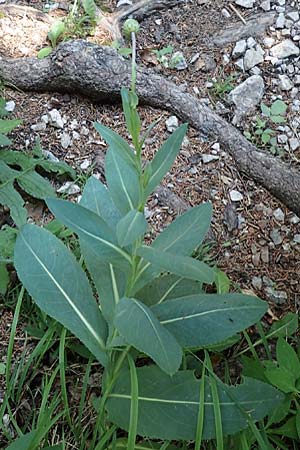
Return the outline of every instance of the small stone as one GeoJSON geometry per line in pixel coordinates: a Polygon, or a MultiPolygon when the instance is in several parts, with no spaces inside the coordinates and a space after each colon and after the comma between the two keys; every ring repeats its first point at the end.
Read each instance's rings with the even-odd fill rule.
{"type": "Polygon", "coordinates": [[[270,0],[266,0],[264,1],[260,4],[260,7],[266,12],[270,11],[271,7],[271,5],[270,0]]]}
{"type": "Polygon", "coordinates": [[[203,154],[202,156],[202,160],[204,164],[207,164],[213,161],[215,161],[219,159],[219,156],[210,154],[203,154]]]}
{"type": "Polygon", "coordinates": [[[260,266],[260,253],[255,253],[257,254],[253,254],[251,258],[252,260],[253,265],[256,267],[260,266]]]}
{"type": "Polygon", "coordinates": [[[61,146],[65,149],[67,149],[71,144],[71,136],[67,133],[64,132],[61,136],[61,146]]]}
{"type": "Polygon", "coordinates": [[[246,71],[250,70],[250,69],[264,61],[264,52],[260,46],[261,45],[257,45],[257,46],[247,50],[244,57],[244,67],[246,71]]]}
{"type": "Polygon", "coordinates": [[[72,182],[69,181],[65,183],[58,189],[57,190],[58,193],[64,193],[70,195],[72,195],[80,193],[80,187],[72,182]]]}
{"type": "Polygon", "coordinates": [[[255,39],[251,36],[247,39],[247,48],[250,49],[254,47],[256,44],[257,46],[257,43],[255,39]]]}
{"type": "Polygon", "coordinates": [[[300,75],[296,75],[294,79],[294,84],[296,85],[300,85],[300,75]]]}
{"type": "Polygon", "coordinates": [[[299,17],[299,12],[295,11],[287,13],[287,17],[293,21],[294,22],[295,22],[299,21],[300,15],[299,17]]]}
{"type": "Polygon", "coordinates": [[[236,190],[232,190],[229,192],[230,198],[233,202],[237,202],[242,201],[244,197],[243,198],[243,194],[236,190]]]}
{"type": "Polygon", "coordinates": [[[270,236],[272,240],[275,245],[280,245],[283,241],[283,239],[278,229],[274,229],[270,232],[270,236]]]}
{"type": "Polygon", "coordinates": [[[252,286],[256,289],[259,290],[261,290],[262,286],[262,278],[258,276],[254,276],[251,281],[252,286]]]}
{"type": "Polygon", "coordinates": [[[48,115],[45,114],[41,116],[41,121],[45,123],[46,124],[50,123],[49,122],[49,118],[48,115]]]}
{"type": "Polygon", "coordinates": [[[293,238],[293,242],[297,243],[295,244],[300,244],[300,234],[295,234],[293,238]]]}
{"type": "Polygon", "coordinates": [[[218,143],[213,144],[211,148],[217,152],[221,151],[220,150],[220,143],[216,142],[218,143]]]}
{"type": "Polygon", "coordinates": [[[235,4],[242,7],[249,9],[253,7],[256,0],[235,0],[235,4]]]}
{"type": "Polygon", "coordinates": [[[263,41],[265,47],[267,48],[271,48],[275,43],[275,39],[271,37],[265,37],[263,41]]]}
{"type": "Polygon", "coordinates": [[[270,49],[271,55],[280,59],[289,58],[287,57],[294,56],[298,56],[300,52],[299,47],[294,44],[291,40],[287,39],[274,46],[270,49]]]}
{"type": "Polygon", "coordinates": [[[46,150],[42,150],[42,152],[46,159],[47,159],[53,162],[59,162],[59,159],[50,151],[46,150]]]}
{"type": "Polygon", "coordinates": [[[300,222],[300,218],[296,215],[293,215],[290,219],[290,223],[294,225],[298,224],[300,222]]]}
{"type": "Polygon", "coordinates": [[[261,258],[262,262],[266,263],[264,264],[269,264],[269,248],[267,246],[263,246],[261,249],[260,255],[261,253],[261,258]]]}
{"type": "Polygon", "coordinates": [[[283,13],[280,13],[277,18],[275,25],[275,28],[279,29],[283,29],[285,25],[285,17],[283,13]]]}
{"type": "Polygon", "coordinates": [[[235,116],[233,120],[234,124],[238,123],[240,119],[260,103],[264,93],[264,81],[262,77],[258,75],[254,75],[246,79],[243,83],[242,83],[230,92],[228,96],[228,100],[236,105],[235,116]]]}
{"type": "Polygon", "coordinates": [[[232,52],[232,57],[236,59],[237,58],[243,55],[244,55],[245,52],[247,48],[247,45],[246,40],[241,40],[236,43],[234,48],[232,52]]]}
{"type": "Polygon", "coordinates": [[[56,109],[52,109],[52,110],[48,112],[49,124],[56,128],[63,129],[64,127],[64,122],[59,111],[56,109]]]}
{"type": "Polygon", "coordinates": [[[43,122],[39,122],[36,124],[31,125],[31,127],[30,127],[32,131],[36,132],[43,131],[46,129],[46,124],[43,122]]]}
{"type": "Polygon", "coordinates": [[[172,133],[177,129],[179,124],[178,119],[176,116],[171,116],[166,120],[165,124],[168,131],[168,132],[172,133]]]}
{"type": "Polygon", "coordinates": [[[279,84],[280,88],[284,91],[288,91],[292,89],[293,88],[293,84],[290,79],[287,75],[279,75],[279,84]]]}
{"type": "Polygon", "coordinates": [[[280,222],[284,222],[285,216],[285,215],[281,208],[278,208],[274,210],[273,215],[276,220],[280,222]]]}
{"type": "Polygon", "coordinates": [[[224,7],[221,11],[221,12],[223,16],[223,17],[228,18],[232,17],[231,16],[231,15],[227,9],[225,8],[224,7]]]}
{"type": "Polygon", "coordinates": [[[286,303],[288,297],[286,292],[284,291],[277,291],[272,287],[270,286],[265,288],[265,292],[267,296],[267,299],[275,303],[280,305],[286,303]]]}
{"type": "Polygon", "coordinates": [[[16,105],[14,101],[8,101],[7,103],[6,101],[5,110],[9,112],[13,112],[15,108],[16,105]]]}
{"type": "Polygon", "coordinates": [[[188,67],[186,60],[183,54],[183,53],[178,51],[173,54],[170,60],[170,64],[172,68],[173,67],[177,70],[179,71],[184,70],[188,67]]]}
{"type": "Polygon", "coordinates": [[[300,146],[300,142],[298,138],[294,137],[290,139],[289,140],[289,145],[291,150],[293,151],[297,150],[300,146]]]}
{"type": "Polygon", "coordinates": [[[119,0],[117,3],[117,8],[119,8],[126,5],[132,5],[132,0],[119,0]]]}
{"type": "Polygon", "coordinates": [[[288,139],[287,135],[283,134],[281,134],[277,136],[277,141],[279,144],[283,144],[287,143],[288,139]]]}
{"type": "Polygon", "coordinates": [[[87,159],[86,159],[80,164],[80,168],[83,170],[86,170],[89,166],[90,168],[91,162],[91,161],[87,159]]]}

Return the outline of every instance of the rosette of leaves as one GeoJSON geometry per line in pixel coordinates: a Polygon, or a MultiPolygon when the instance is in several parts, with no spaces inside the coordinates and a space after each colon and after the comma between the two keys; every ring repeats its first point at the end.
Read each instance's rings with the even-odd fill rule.
{"type": "MultiPolygon", "coordinates": [[[[211,222],[212,206],[207,202],[189,210],[175,220],[149,245],[145,244],[144,237],[149,227],[143,213],[146,201],[169,170],[179,152],[187,127],[183,124],[172,134],[146,166],[142,164],[141,152],[145,138],[141,133],[141,123],[137,111],[136,94],[122,88],[123,107],[127,126],[133,139],[135,150],[119,135],[99,123],[94,125],[108,145],[105,163],[106,186],[93,176],[87,181],[80,204],[53,198],[46,199],[48,207],[58,220],[77,234],[80,242],[84,268],[62,242],[46,230],[29,224],[22,227],[15,247],[14,262],[19,278],[39,307],[79,338],[104,368],[102,395],[97,406],[99,421],[105,431],[107,421],[112,422],[128,432],[126,449],[134,449],[137,435],[170,440],[196,440],[199,449],[201,440],[233,434],[247,427],[250,421],[260,420],[282,401],[282,396],[274,387],[255,379],[248,378],[240,385],[230,386],[223,383],[213,372],[208,357],[204,360],[201,379],[196,379],[193,370],[183,369],[185,354],[225,341],[259,320],[267,310],[267,304],[256,297],[239,294],[206,294],[206,286],[215,283],[216,269],[190,256],[204,239],[211,222]],[[99,305],[94,295],[96,289],[99,305]]],[[[109,435],[103,446],[109,448],[109,435]]],[[[95,435],[90,446],[95,447],[95,435]]]]}

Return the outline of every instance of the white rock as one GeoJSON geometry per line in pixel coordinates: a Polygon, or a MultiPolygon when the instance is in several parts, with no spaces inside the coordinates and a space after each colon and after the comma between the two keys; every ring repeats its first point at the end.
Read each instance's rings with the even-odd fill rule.
{"type": "Polygon", "coordinates": [[[127,5],[132,5],[132,0],[119,0],[117,3],[117,8],[127,5]]]}
{"type": "Polygon", "coordinates": [[[293,84],[290,79],[287,75],[279,75],[279,84],[280,88],[284,91],[288,91],[292,89],[293,88],[293,84]]]}
{"type": "Polygon", "coordinates": [[[236,43],[234,48],[232,52],[232,57],[236,59],[237,58],[243,55],[244,55],[245,52],[247,48],[247,44],[245,39],[241,40],[236,43]]]}
{"type": "Polygon", "coordinates": [[[58,189],[57,190],[58,193],[65,193],[69,195],[72,195],[80,193],[80,187],[74,183],[69,181],[65,183],[58,189]]]}
{"type": "Polygon", "coordinates": [[[264,93],[264,89],[265,85],[262,77],[258,75],[253,75],[247,79],[242,83],[230,92],[228,96],[228,100],[236,105],[234,121],[235,124],[238,123],[242,116],[243,116],[260,103],[264,93]]]}
{"type": "Polygon", "coordinates": [[[284,222],[285,216],[285,215],[281,208],[276,208],[278,209],[274,210],[273,215],[276,220],[280,222],[284,222]]]}
{"type": "Polygon", "coordinates": [[[41,116],[41,121],[45,123],[46,124],[50,123],[49,122],[49,118],[47,114],[45,114],[41,116]]]}
{"type": "Polygon", "coordinates": [[[252,48],[257,44],[256,40],[251,36],[247,39],[247,48],[251,49],[252,48]]]}
{"type": "Polygon", "coordinates": [[[30,127],[32,131],[36,132],[43,131],[46,129],[46,124],[43,122],[39,122],[37,123],[30,126],[32,127],[30,127]]]}
{"type": "Polygon", "coordinates": [[[86,170],[91,164],[91,161],[87,159],[85,159],[80,165],[80,167],[82,170],[86,170]]]}
{"type": "Polygon", "coordinates": [[[295,11],[287,13],[287,17],[293,21],[294,22],[295,22],[299,21],[300,15],[299,17],[299,12],[295,11]]]}
{"type": "Polygon", "coordinates": [[[165,124],[167,129],[170,133],[174,132],[177,128],[179,123],[178,122],[178,118],[175,116],[171,116],[166,120],[165,124]]]}
{"type": "Polygon", "coordinates": [[[48,112],[49,124],[56,128],[63,129],[64,127],[64,122],[60,113],[57,109],[52,109],[52,110],[48,112]]]}
{"type": "Polygon", "coordinates": [[[271,48],[275,43],[275,39],[271,37],[265,37],[263,40],[264,46],[267,48],[271,48]]]}
{"type": "Polygon", "coordinates": [[[271,7],[271,5],[270,0],[267,0],[263,1],[260,5],[260,6],[265,12],[270,11],[271,7]]]}
{"type": "Polygon", "coordinates": [[[275,26],[275,28],[279,29],[283,29],[285,25],[285,17],[283,13],[280,13],[278,17],[277,18],[275,26]]]}
{"type": "Polygon", "coordinates": [[[65,149],[67,149],[71,144],[71,137],[68,133],[64,132],[61,136],[61,146],[65,149]]]}
{"type": "Polygon", "coordinates": [[[264,52],[259,44],[257,46],[247,50],[244,57],[244,67],[246,71],[250,70],[250,69],[264,61],[264,52]]]}
{"type": "Polygon", "coordinates": [[[235,0],[235,4],[239,6],[241,6],[245,8],[249,8],[248,9],[253,7],[256,0],[235,0]]]}
{"type": "Polygon", "coordinates": [[[203,154],[202,156],[202,160],[204,164],[207,164],[211,162],[219,159],[219,156],[210,154],[203,154]]]}
{"type": "Polygon", "coordinates": [[[274,46],[270,49],[271,55],[275,57],[280,59],[287,58],[291,56],[298,56],[300,52],[299,47],[294,44],[291,40],[287,39],[274,46]]]}
{"type": "Polygon", "coordinates": [[[42,150],[43,155],[49,160],[53,162],[59,162],[59,159],[50,151],[46,150],[42,150]]]}
{"type": "Polygon", "coordinates": [[[236,190],[231,190],[229,193],[231,201],[236,202],[238,202],[244,199],[243,194],[236,190]]]}
{"type": "Polygon", "coordinates": [[[223,8],[221,12],[224,17],[226,18],[230,18],[231,16],[231,15],[227,9],[225,8],[223,8]]]}
{"type": "Polygon", "coordinates": [[[292,151],[293,151],[297,150],[300,146],[300,142],[298,138],[294,137],[290,139],[289,140],[289,145],[292,151]]]}
{"type": "Polygon", "coordinates": [[[9,112],[13,112],[15,108],[16,105],[14,101],[8,101],[7,103],[6,101],[5,110],[9,112]]]}

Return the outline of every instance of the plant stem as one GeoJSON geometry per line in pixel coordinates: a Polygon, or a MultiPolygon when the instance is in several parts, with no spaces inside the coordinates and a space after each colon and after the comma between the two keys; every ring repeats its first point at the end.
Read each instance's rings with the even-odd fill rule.
{"type": "Polygon", "coordinates": [[[131,33],[132,47],[132,65],[131,84],[131,89],[132,93],[135,93],[136,87],[136,36],[134,32],[131,33]]]}

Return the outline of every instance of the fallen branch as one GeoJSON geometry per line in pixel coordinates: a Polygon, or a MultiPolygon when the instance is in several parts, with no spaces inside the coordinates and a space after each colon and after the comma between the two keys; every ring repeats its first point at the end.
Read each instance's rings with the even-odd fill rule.
{"type": "MultiPolygon", "coordinates": [[[[300,173],[278,159],[260,151],[252,144],[234,127],[219,116],[193,96],[161,76],[139,67],[137,75],[137,92],[142,103],[156,107],[169,110],[198,130],[210,137],[217,139],[223,147],[233,158],[239,171],[244,173],[266,189],[296,213],[300,216],[300,173]]],[[[125,60],[112,48],[99,46],[80,40],[61,43],[54,52],[48,58],[41,60],[34,58],[22,58],[14,59],[0,58],[0,78],[12,84],[21,89],[29,91],[54,91],[81,94],[90,98],[94,101],[101,101],[110,102],[119,100],[121,86],[130,86],[130,64],[125,60]]]]}

